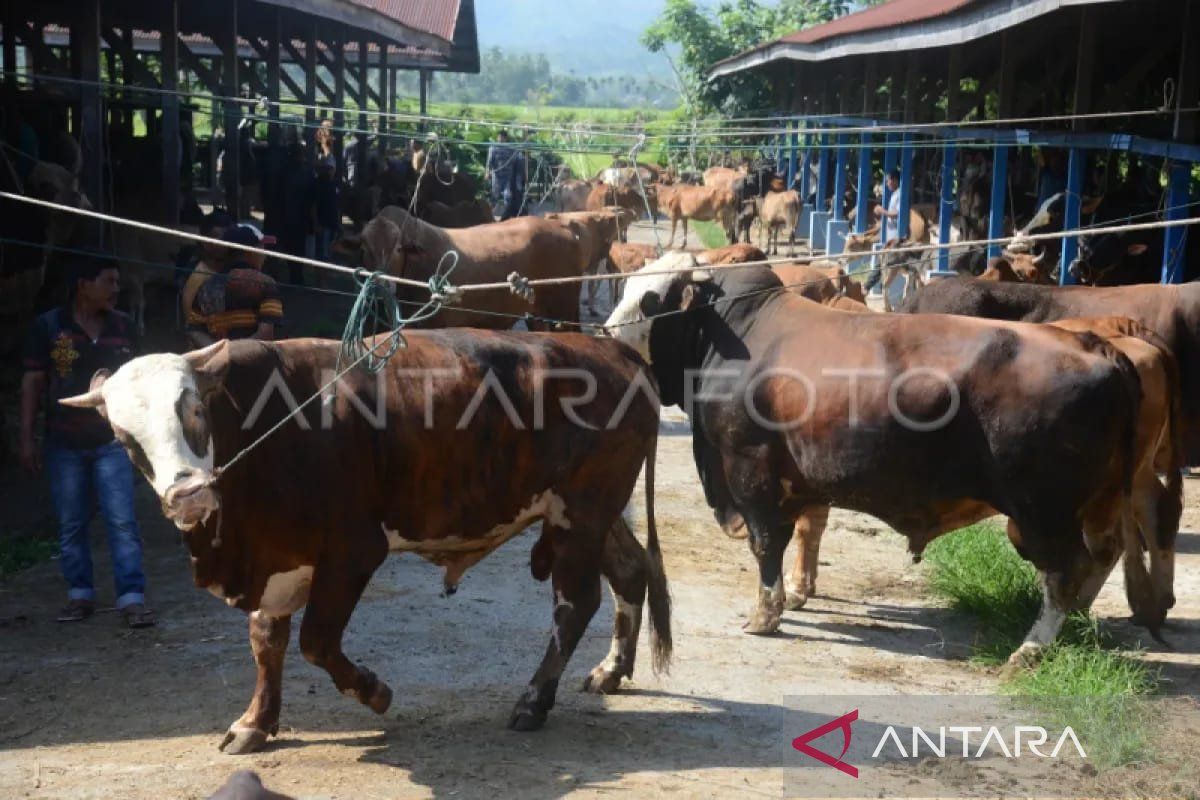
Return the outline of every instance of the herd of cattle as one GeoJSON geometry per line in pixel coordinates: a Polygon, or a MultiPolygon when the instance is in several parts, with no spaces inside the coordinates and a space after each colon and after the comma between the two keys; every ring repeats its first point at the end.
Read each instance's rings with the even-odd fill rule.
{"type": "MultiPolygon", "coordinates": [[[[747,540],[758,567],[758,592],[746,632],[769,635],[814,592],[820,541],[831,505],[875,515],[906,537],[915,558],[938,536],[995,514],[1007,516],[1010,542],[1038,570],[1044,595],[1042,611],[1009,666],[1026,665],[1054,640],[1068,612],[1088,607],[1121,556],[1133,618],[1156,634],[1173,604],[1174,547],[1182,510],[1182,470],[1200,457],[1200,285],[1055,288],[1027,278],[1049,260],[1020,241],[989,268],[989,281],[965,275],[916,288],[894,314],[868,310],[861,286],[838,264],[805,259],[764,267],[765,250],[748,243],[747,213],[760,220],[769,240],[794,229],[801,198],[766,171],[717,169],[692,186],[650,168],[631,167],[559,187],[560,212],[466,226],[387,206],[338,247],[368,267],[412,279],[430,278],[447,251],[458,253],[455,284],[503,282],[514,271],[527,278],[580,278],[606,270],[622,283],[599,337],[572,331],[580,321],[580,282],[470,293],[410,333],[381,374],[350,372],[321,404],[294,405],[318,393],[338,364],[339,343],[316,340],[219,342],[199,352],[144,355],[64,403],[101,411],[161,500],[164,514],[184,532],[196,584],[246,613],[259,678],[249,706],[221,742],[227,753],[256,751],[279,729],[283,660],[294,612],[306,607],[298,638],[304,658],[328,671],[337,689],[382,714],[393,690],[342,651],[343,632],[369,580],[389,552],[415,553],[444,568],[448,594],[471,566],[535,522],[542,524],[528,561],[534,579],[553,581],[553,630],[544,658],[513,710],[509,726],[526,731],[543,725],[568,661],[600,602],[600,576],[608,580],[616,608],[610,652],[584,681],[588,692],[613,693],[632,674],[645,604],[655,668],[666,668],[672,651],[670,598],[654,518],[654,465],[660,406],[679,405],[690,416],[697,476],[722,531],[747,540]],[[624,241],[628,223],[646,212],[686,221],[716,219],[734,244],[705,252],[668,251],[624,241]],[[638,543],[623,515],[644,468],[647,546],[638,543]],[[784,552],[794,538],[799,546],[795,568],[784,576],[784,552]],[[260,436],[291,412],[296,418],[259,442],[260,436]],[[228,472],[220,467],[249,446],[228,472]],[[520,319],[531,332],[507,331],[520,319]]],[[[1038,213],[1038,226],[1054,225],[1053,201],[1038,213]]],[[[421,290],[401,289],[400,301],[424,303],[421,290]]]]}

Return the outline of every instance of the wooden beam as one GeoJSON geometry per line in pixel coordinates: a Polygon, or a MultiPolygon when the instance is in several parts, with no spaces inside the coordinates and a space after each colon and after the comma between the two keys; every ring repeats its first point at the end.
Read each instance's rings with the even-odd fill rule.
{"type": "Polygon", "coordinates": [[[331,47],[334,63],[333,69],[334,87],[334,112],[333,119],[335,131],[335,143],[334,150],[337,163],[337,175],[339,180],[344,179],[345,171],[344,135],[346,92],[346,69],[344,45],[346,40],[344,27],[338,26],[337,34],[331,47]]]}
{"type": "Polygon", "coordinates": [[[179,58],[184,67],[194,73],[207,93],[216,95],[222,92],[219,72],[204,64],[203,60],[192,52],[184,41],[180,40],[178,44],[178,52],[179,58]]]}
{"type": "MultiPolygon", "coordinates": [[[[430,74],[428,70],[423,69],[419,71],[419,112],[422,117],[428,116],[428,106],[429,80],[430,74]]],[[[423,131],[426,123],[422,121],[421,127],[423,131]]]]}
{"type": "Polygon", "coordinates": [[[1013,40],[1009,30],[1001,32],[1001,49],[1000,64],[997,81],[998,103],[998,118],[1010,118],[1015,104],[1015,82],[1017,55],[1013,40]]]}
{"type": "Polygon", "coordinates": [[[178,0],[160,0],[162,12],[160,52],[161,62],[161,86],[165,91],[162,97],[163,202],[164,220],[168,225],[178,225],[180,212],[180,175],[181,171],[180,106],[179,96],[174,93],[178,87],[179,60],[178,55],[179,30],[178,15],[178,0]]]}
{"type": "Polygon", "coordinates": [[[313,72],[316,87],[320,93],[320,101],[331,105],[336,91],[320,76],[319,72],[313,72]]]}
{"type": "Polygon", "coordinates": [[[108,44],[108,53],[119,56],[122,70],[122,83],[158,88],[160,84],[159,80],[137,55],[132,46],[132,42],[122,33],[118,33],[113,27],[106,27],[102,29],[102,37],[108,44]]]}
{"type": "MultiPolygon", "coordinates": [[[[1200,103],[1200,55],[1200,9],[1195,0],[1188,0],[1182,28],[1179,77],[1177,79],[1177,95],[1179,99],[1173,127],[1173,138],[1177,141],[1193,143],[1200,141],[1196,112],[1180,113],[1179,108],[1196,108],[1200,103]]],[[[1200,236],[1200,231],[1193,229],[1188,235],[1193,237],[1200,236]]]]}
{"type": "Polygon", "coordinates": [[[369,92],[368,75],[369,52],[367,39],[363,38],[359,42],[359,50],[358,54],[360,95],[356,139],[357,165],[356,183],[360,186],[364,186],[367,172],[368,141],[367,130],[368,124],[367,107],[369,92]]]}
{"type": "Polygon", "coordinates": [[[919,71],[918,57],[916,52],[909,52],[905,58],[903,119],[905,123],[911,123],[915,121],[918,107],[917,89],[918,85],[919,71]]]}
{"type": "Polygon", "coordinates": [[[947,100],[946,121],[960,121],[962,117],[962,98],[961,85],[963,66],[963,54],[961,45],[956,45],[949,48],[948,57],[947,83],[946,88],[947,100]]]}
{"type": "Polygon", "coordinates": [[[36,74],[51,73],[61,75],[67,75],[70,71],[65,63],[45,44],[42,25],[35,23],[25,23],[15,27],[14,30],[22,45],[29,49],[32,63],[32,71],[36,74]]]}
{"type": "Polygon", "coordinates": [[[876,58],[874,55],[867,55],[864,60],[864,80],[862,96],[862,112],[864,117],[871,117],[875,110],[878,85],[876,58]]]}
{"type": "Polygon", "coordinates": [[[378,118],[379,122],[378,152],[382,155],[386,155],[388,146],[388,138],[387,134],[391,127],[391,120],[385,115],[389,112],[388,71],[387,61],[388,55],[388,46],[386,41],[380,40],[379,45],[380,49],[379,66],[378,70],[380,98],[379,109],[381,113],[378,118]]]}

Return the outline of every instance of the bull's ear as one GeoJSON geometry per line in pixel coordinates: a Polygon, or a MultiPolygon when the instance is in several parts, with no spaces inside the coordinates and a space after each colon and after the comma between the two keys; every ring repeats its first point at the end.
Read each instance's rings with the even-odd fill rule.
{"type": "Polygon", "coordinates": [[[1135,243],[1128,246],[1126,251],[1129,256],[1140,256],[1145,254],[1149,249],[1149,245],[1142,243],[1135,243]]]}
{"type": "Polygon", "coordinates": [[[686,311],[696,306],[703,294],[701,287],[696,283],[689,283],[684,286],[681,297],[680,308],[682,311],[686,311]]]}
{"type": "Polygon", "coordinates": [[[201,396],[205,396],[219,388],[223,385],[230,364],[229,341],[224,339],[204,348],[184,354],[185,359],[193,369],[197,385],[197,389],[201,396]]]}
{"type": "Polygon", "coordinates": [[[1081,208],[1081,214],[1088,215],[1094,214],[1106,196],[1102,194],[1094,198],[1086,198],[1081,208]]]}

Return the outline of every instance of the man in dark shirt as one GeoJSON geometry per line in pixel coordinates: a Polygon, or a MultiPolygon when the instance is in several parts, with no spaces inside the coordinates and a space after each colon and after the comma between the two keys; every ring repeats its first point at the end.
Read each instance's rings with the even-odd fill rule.
{"type": "MultiPolygon", "coordinates": [[[[198,267],[189,278],[181,295],[186,317],[186,332],[190,346],[200,348],[221,339],[255,338],[269,341],[276,337],[276,327],[283,322],[283,308],[278,286],[272,278],[261,271],[266,255],[230,246],[212,269],[203,271],[198,267]]],[[[231,244],[260,249],[274,243],[274,238],[265,236],[254,225],[242,224],[227,229],[223,239],[231,244]]]]}
{"type": "Polygon", "coordinates": [[[142,545],[134,509],[132,464],[125,451],[115,440],[108,422],[93,410],[59,406],[58,399],[82,393],[135,356],[137,345],[133,320],[114,309],[120,286],[116,263],[97,254],[78,256],[74,262],[71,298],[67,305],[45,313],[36,320],[26,343],[21,401],[20,457],[27,470],[38,471],[42,461],[33,430],[40,403],[46,402],[45,462],[59,526],[61,568],[69,586],[68,603],[57,617],[62,623],[87,619],[96,610],[88,526],[97,503],[105,522],[116,587],[116,606],[130,628],[155,625],[155,616],[145,605],[145,580],[142,568],[142,545]]]}

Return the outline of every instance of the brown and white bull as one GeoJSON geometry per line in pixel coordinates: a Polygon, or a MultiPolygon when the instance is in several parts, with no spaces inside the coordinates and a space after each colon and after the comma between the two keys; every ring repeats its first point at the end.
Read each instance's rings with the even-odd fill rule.
{"type": "Polygon", "coordinates": [[[608,580],[617,608],[611,652],[583,684],[591,692],[613,692],[632,671],[643,603],[648,592],[656,668],[665,664],[670,652],[669,601],[653,519],[653,467],[659,408],[641,359],[619,342],[583,336],[456,330],[414,332],[378,376],[357,370],[253,448],[225,474],[217,470],[332,380],[340,343],[316,340],[222,342],[186,355],[157,354],[134,359],[108,378],[98,374],[89,393],[61,401],[68,406],[96,408],[156,491],[165,514],[184,533],[195,584],[249,614],[250,640],[259,675],[249,708],[230,728],[221,745],[227,752],[253,752],[279,729],[282,669],[293,613],[305,608],[299,644],[305,659],[327,671],[338,689],[380,714],[389,707],[393,691],[369,669],[354,664],[342,650],[343,633],[369,579],[389,553],[413,553],[445,568],[444,587],[451,593],[467,569],[536,521],[542,526],[529,563],[534,578],[554,581],[553,632],[544,659],[509,719],[509,727],[528,731],[542,726],[566,664],[600,602],[600,575],[608,580]],[[647,470],[648,556],[621,518],[643,464],[647,470]]]}
{"type": "Polygon", "coordinates": [[[1018,552],[1038,568],[1043,591],[1043,610],[1010,663],[1031,659],[1055,638],[1069,610],[1089,607],[1120,554],[1121,526],[1127,522],[1140,394],[1137,375],[1128,359],[1100,338],[1039,326],[942,316],[919,318],[834,311],[785,291],[768,268],[704,273],[685,254],[671,254],[644,271],[675,267],[674,275],[630,276],[619,305],[606,324],[611,334],[637,347],[651,364],[665,404],[680,404],[692,422],[695,461],[709,503],[724,530],[746,527],[759,570],[759,601],[746,629],[764,635],[777,630],[785,604],[781,561],[798,519],[809,509],[835,505],[874,515],[908,538],[911,553],[918,556],[935,537],[999,512],[1011,518],[1007,533],[1018,552]]]}

